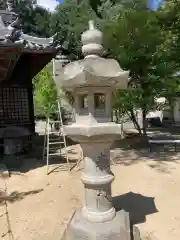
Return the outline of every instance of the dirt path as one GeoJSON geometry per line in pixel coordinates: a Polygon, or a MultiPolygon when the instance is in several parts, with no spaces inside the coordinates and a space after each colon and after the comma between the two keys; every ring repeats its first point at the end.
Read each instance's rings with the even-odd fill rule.
{"type": "MultiPolygon", "coordinates": [[[[152,160],[142,159],[138,161],[127,158],[127,161],[111,167],[116,177],[112,187],[113,191],[113,196],[116,196],[114,202],[117,207],[122,207],[129,211],[134,222],[137,223],[143,233],[147,233],[160,240],[178,240],[180,235],[180,164],[179,157],[173,161],[161,161],[160,163],[152,160]]],[[[13,176],[6,181],[9,192],[16,191],[16,200],[12,203],[8,203],[8,212],[11,231],[15,240],[47,240],[51,239],[55,240],[59,240],[62,233],[72,213],[76,208],[81,206],[83,198],[83,188],[80,179],[81,172],[55,172],[47,176],[45,167],[39,167],[24,174],[13,176]]],[[[7,240],[11,239],[7,233],[8,228],[7,219],[5,214],[5,206],[0,204],[0,239],[7,240]]],[[[0,188],[4,188],[4,181],[0,178],[0,188]]]]}

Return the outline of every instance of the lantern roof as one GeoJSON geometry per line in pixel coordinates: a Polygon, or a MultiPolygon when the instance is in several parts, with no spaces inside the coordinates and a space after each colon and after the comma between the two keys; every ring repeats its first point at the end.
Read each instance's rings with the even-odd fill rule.
{"type": "Polygon", "coordinates": [[[101,56],[104,50],[102,45],[103,39],[103,35],[101,31],[95,28],[93,21],[89,21],[89,29],[83,33],[82,33],[81,37],[82,45],[82,52],[85,57],[84,59],[72,62],[66,65],[62,70],[61,79],[55,79],[57,85],[62,86],[68,90],[72,90],[78,87],[97,86],[101,86],[119,88],[127,88],[128,79],[129,71],[122,70],[118,62],[114,59],[106,59],[101,56]]]}

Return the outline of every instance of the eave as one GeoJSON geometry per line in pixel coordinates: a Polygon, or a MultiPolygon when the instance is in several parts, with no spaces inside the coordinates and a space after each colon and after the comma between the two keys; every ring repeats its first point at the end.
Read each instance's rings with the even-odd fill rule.
{"type": "Polygon", "coordinates": [[[10,79],[14,72],[14,68],[16,71],[16,65],[19,65],[20,60],[21,62],[21,66],[22,68],[25,64],[29,64],[28,69],[27,78],[31,78],[32,79],[38,72],[42,70],[44,66],[50,62],[56,55],[58,52],[60,48],[58,47],[54,48],[42,49],[32,49],[26,48],[25,49],[23,45],[14,45],[10,44],[9,47],[7,44],[6,46],[0,44],[0,83],[8,81],[8,79],[10,79]]]}
{"type": "Polygon", "coordinates": [[[23,47],[21,44],[8,44],[4,45],[0,44],[0,82],[10,77],[12,72],[13,72],[14,67],[19,58],[22,53],[23,47]]]}
{"type": "Polygon", "coordinates": [[[55,36],[48,38],[40,38],[32,36],[25,34],[20,30],[16,26],[18,22],[17,15],[15,21],[10,24],[5,23],[3,19],[4,18],[8,19],[8,23],[12,14],[12,20],[14,16],[13,13],[6,12],[0,11],[0,82],[8,80],[12,75],[15,67],[22,57],[27,60],[28,61],[36,61],[35,57],[41,60],[41,62],[37,62],[35,66],[36,69],[30,69],[31,74],[27,77],[32,77],[37,74],[37,72],[41,70],[51,59],[55,57],[60,48],[57,44],[54,39],[55,36]],[[22,56],[26,55],[26,59],[22,56]],[[44,60],[44,56],[46,56],[44,60]]]}

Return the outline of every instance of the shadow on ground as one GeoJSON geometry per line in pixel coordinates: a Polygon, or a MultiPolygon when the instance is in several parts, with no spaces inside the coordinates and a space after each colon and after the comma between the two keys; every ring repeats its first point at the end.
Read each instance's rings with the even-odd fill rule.
{"type": "MultiPolygon", "coordinates": [[[[2,163],[4,163],[8,169],[12,174],[16,172],[17,171],[23,173],[25,173],[31,170],[42,167],[47,165],[46,156],[46,154],[43,159],[44,138],[44,135],[38,135],[33,137],[32,142],[32,148],[27,152],[23,154],[4,156],[2,163]]],[[[53,156],[49,157],[49,164],[50,168],[53,167],[50,171],[58,171],[58,169],[63,170],[67,170],[68,166],[67,165],[67,160],[64,153],[62,152],[63,153],[55,156],[53,156]]],[[[55,145],[50,153],[56,153],[60,152],[60,147],[59,145],[55,145]]],[[[67,146],[70,146],[75,144],[74,142],[69,139],[67,139],[67,143],[66,141],[67,146]]],[[[77,159],[71,159],[71,163],[70,167],[74,166],[77,161],[77,159]]]]}
{"type": "MultiPolygon", "coordinates": [[[[113,145],[111,149],[111,157],[116,164],[121,164],[127,166],[135,164],[144,161],[148,162],[149,160],[148,166],[161,172],[167,173],[171,170],[167,168],[168,162],[172,162],[177,163],[180,158],[180,144],[177,145],[176,152],[174,144],[155,144],[151,145],[151,152],[150,149],[150,145],[148,142],[150,136],[145,137],[141,136],[134,136],[130,137],[127,137],[121,140],[116,141],[113,145]]],[[[149,129],[151,132],[151,138],[156,139],[174,139],[180,139],[180,128],[166,129],[149,129]]]]}
{"type": "Polygon", "coordinates": [[[127,193],[119,196],[115,196],[113,199],[113,203],[117,211],[121,210],[122,209],[126,211],[127,212],[129,212],[131,221],[132,221],[132,224],[137,224],[146,222],[146,216],[152,214],[157,213],[158,211],[155,204],[154,199],[155,198],[151,197],[143,196],[143,195],[131,192],[129,192],[127,193]]]}
{"type": "Polygon", "coordinates": [[[9,203],[14,203],[15,201],[19,201],[25,198],[26,196],[31,195],[37,194],[43,191],[43,189],[38,189],[29,191],[25,192],[22,192],[14,191],[11,193],[10,194],[4,191],[0,191],[0,203],[4,201],[11,202],[9,203]]]}
{"type": "MultiPolygon", "coordinates": [[[[180,143],[177,147],[177,151],[175,151],[174,146],[169,144],[158,146],[160,145],[154,145],[151,153],[150,148],[148,141],[149,137],[132,136],[134,137],[127,137],[121,140],[115,142],[112,147],[111,153],[111,157],[116,164],[120,164],[126,166],[132,165],[144,161],[146,161],[149,167],[163,173],[169,173],[171,170],[167,162],[173,162],[178,164],[178,162],[180,155],[180,143]]],[[[32,149],[27,153],[23,155],[19,156],[6,156],[3,161],[9,170],[12,171],[16,170],[23,173],[27,172],[34,169],[46,166],[46,158],[43,159],[43,155],[44,135],[38,135],[33,138],[32,145],[32,149]]],[[[169,139],[180,138],[180,128],[174,128],[148,129],[153,137],[159,139],[169,139]]],[[[67,170],[67,161],[63,154],[62,156],[57,156],[51,157],[49,163],[52,167],[52,171],[67,170]]],[[[75,166],[77,162],[77,158],[73,158],[75,155],[72,154],[73,156],[71,160],[71,167],[75,166]]],[[[77,143],[69,139],[67,139],[67,146],[71,146],[77,143]]],[[[59,145],[56,150],[54,151],[59,151],[59,145]]]]}

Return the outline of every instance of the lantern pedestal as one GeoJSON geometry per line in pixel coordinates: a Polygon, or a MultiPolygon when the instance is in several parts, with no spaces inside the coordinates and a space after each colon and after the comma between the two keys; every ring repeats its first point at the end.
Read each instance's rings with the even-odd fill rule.
{"type": "MultiPolygon", "coordinates": [[[[130,225],[129,214],[126,212],[122,210],[116,213],[116,216],[110,221],[102,223],[91,222],[86,219],[83,215],[80,209],[74,214],[72,219],[68,225],[63,237],[62,240],[131,240],[130,225]]],[[[134,240],[138,240],[141,238],[134,238],[134,240]]]]}
{"type": "MultiPolygon", "coordinates": [[[[73,216],[63,236],[62,240],[132,240],[130,230],[130,223],[129,214],[123,210],[116,212],[116,211],[112,203],[111,188],[111,184],[114,179],[114,176],[110,169],[110,148],[112,144],[119,136],[121,125],[113,123],[104,123],[88,125],[83,125],[75,123],[69,126],[64,127],[64,130],[72,140],[80,142],[84,156],[84,171],[81,179],[84,185],[85,193],[85,201],[83,209],[77,211],[73,216]]],[[[134,240],[140,240],[139,236],[138,234],[134,240]]]]}

